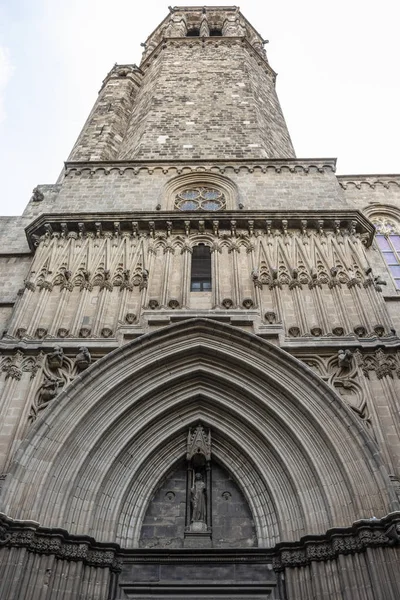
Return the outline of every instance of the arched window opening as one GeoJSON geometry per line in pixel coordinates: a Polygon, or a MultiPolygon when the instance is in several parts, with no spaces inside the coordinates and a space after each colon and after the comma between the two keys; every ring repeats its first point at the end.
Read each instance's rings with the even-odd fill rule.
{"type": "Polygon", "coordinates": [[[213,36],[221,37],[222,35],[222,31],[221,29],[217,29],[215,28],[210,30],[210,37],[213,36]]]}
{"type": "Polygon", "coordinates": [[[200,35],[200,30],[197,28],[192,28],[187,31],[187,37],[199,37],[200,35]]]}
{"type": "Polygon", "coordinates": [[[400,289],[400,228],[396,223],[387,219],[381,218],[373,220],[376,230],[376,240],[395,283],[397,289],[400,289]]]}
{"type": "Polygon", "coordinates": [[[211,255],[210,248],[202,243],[193,248],[192,258],[191,281],[191,292],[208,292],[212,290],[211,269],[211,255]]]}

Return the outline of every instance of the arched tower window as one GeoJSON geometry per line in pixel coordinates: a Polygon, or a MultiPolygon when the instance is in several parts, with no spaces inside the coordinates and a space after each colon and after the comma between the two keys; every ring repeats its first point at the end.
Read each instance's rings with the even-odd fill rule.
{"type": "Polygon", "coordinates": [[[397,289],[400,289],[400,228],[399,223],[385,217],[374,217],[372,221],[376,229],[376,240],[395,283],[397,289]]]}
{"type": "Polygon", "coordinates": [[[197,28],[192,28],[190,29],[189,29],[186,35],[188,36],[186,37],[199,37],[200,35],[200,30],[197,28]]]}
{"type": "Polygon", "coordinates": [[[210,248],[202,243],[193,248],[192,258],[191,279],[191,292],[206,292],[211,291],[212,287],[211,270],[211,255],[210,248]]]}
{"type": "Polygon", "coordinates": [[[176,176],[166,183],[164,195],[165,200],[160,201],[161,206],[166,208],[166,210],[175,210],[185,212],[190,212],[194,211],[201,212],[212,212],[237,209],[239,201],[239,197],[237,186],[227,177],[214,173],[209,172],[201,174],[196,172],[176,176]]]}

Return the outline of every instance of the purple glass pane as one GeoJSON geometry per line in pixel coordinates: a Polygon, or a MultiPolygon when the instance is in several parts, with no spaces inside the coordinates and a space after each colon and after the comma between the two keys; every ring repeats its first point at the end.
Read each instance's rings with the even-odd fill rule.
{"type": "Polygon", "coordinates": [[[393,252],[384,252],[384,256],[388,264],[398,264],[399,262],[396,256],[393,252]]]}
{"type": "Polygon", "coordinates": [[[391,248],[387,239],[387,238],[384,237],[386,236],[378,235],[377,234],[376,239],[381,250],[385,251],[386,250],[391,250],[391,248]]]}
{"type": "Polygon", "coordinates": [[[187,200],[180,203],[179,208],[180,210],[184,211],[188,211],[197,210],[198,208],[198,203],[194,201],[187,200]]]}
{"type": "Polygon", "coordinates": [[[391,266],[389,267],[391,274],[392,272],[393,277],[399,278],[400,276],[400,265],[398,266],[391,266]]]}
{"type": "Polygon", "coordinates": [[[400,252],[400,235],[392,235],[394,236],[390,236],[390,239],[395,249],[395,250],[400,252]]]}

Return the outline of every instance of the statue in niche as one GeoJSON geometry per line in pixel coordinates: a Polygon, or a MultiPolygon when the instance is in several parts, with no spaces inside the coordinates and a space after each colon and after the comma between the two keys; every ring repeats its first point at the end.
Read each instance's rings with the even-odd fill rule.
{"type": "Polygon", "coordinates": [[[206,522],[206,508],[205,491],[206,485],[204,481],[201,473],[197,472],[195,475],[195,478],[193,486],[191,489],[192,518],[192,522],[206,522]]]}

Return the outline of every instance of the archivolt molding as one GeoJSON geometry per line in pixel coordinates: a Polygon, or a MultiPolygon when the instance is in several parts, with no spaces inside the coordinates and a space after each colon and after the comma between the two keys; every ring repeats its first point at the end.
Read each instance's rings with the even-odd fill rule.
{"type": "Polygon", "coordinates": [[[269,546],[279,540],[295,540],[307,533],[319,534],[334,526],[346,526],[355,519],[384,514],[398,506],[379,460],[374,443],[339,397],[316,375],[288,354],[261,339],[230,327],[205,320],[193,320],[161,329],[122,347],[97,362],[77,377],[36,422],[19,450],[4,489],[2,510],[14,518],[33,519],[48,527],[65,527],[72,533],[95,534],[99,541],[117,541],[134,547],[139,533],[139,524],[158,482],[184,452],[184,440],[188,427],[199,419],[212,429],[216,456],[237,478],[253,512],[260,546],[269,546]]]}

